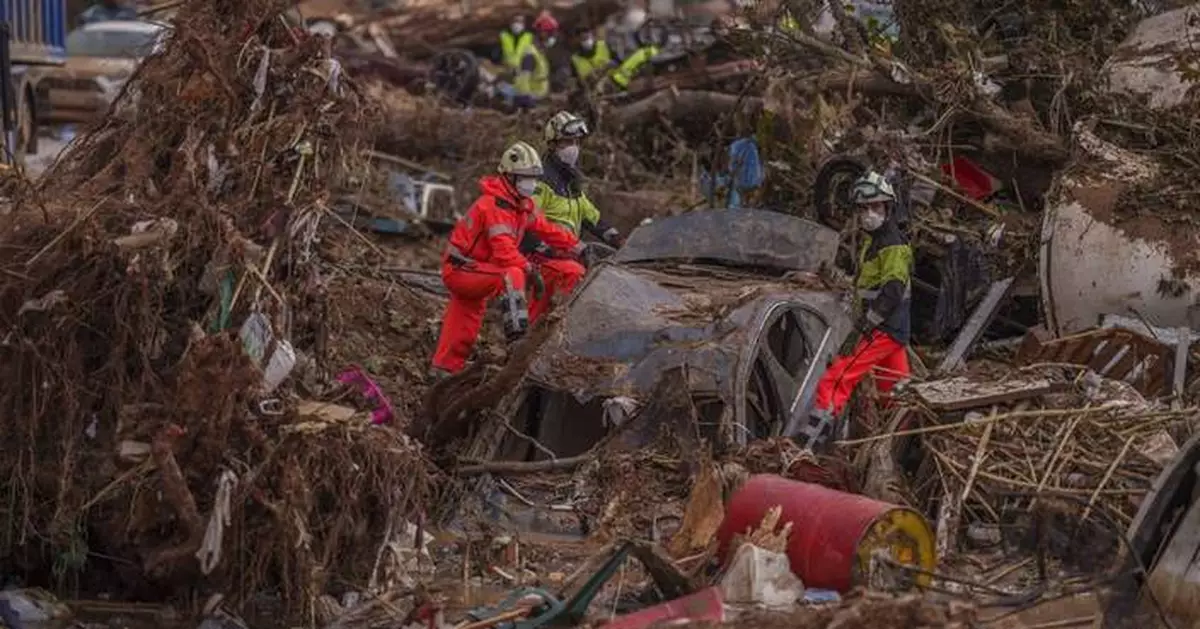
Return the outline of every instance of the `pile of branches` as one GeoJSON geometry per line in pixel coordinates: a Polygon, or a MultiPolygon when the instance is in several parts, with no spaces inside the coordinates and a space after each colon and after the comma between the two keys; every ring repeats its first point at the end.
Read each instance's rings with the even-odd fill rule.
{"type": "MultiPolygon", "coordinates": [[[[468,110],[449,108],[433,96],[413,96],[395,91],[373,90],[382,103],[384,122],[376,142],[379,150],[413,161],[431,171],[444,172],[465,192],[459,202],[467,202],[476,190],[475,181],[482,175],[494,172],[504,148],[517,141],[525,141],[541,151],[546,149],[543,139],[544,125],[564,105],[551,105],[517,116],[480,108],[468,110]]],[[[588,189],[591,195],[614,187],[627,190],[646,188],[663,189],[665,177],[675,173],[685,181],[692,167],[692,154],[687,144],[661,132],[649,133],[641,126],[627,128],[613,121],[601,120],[585,144],[580,166],[591,181],[603,182],[588,189]]]]}
{"type": "Polygon", "coordinates": [[[1028,543],[1031,531],[1052,532],[1060,538],[1040,541],[1065,560],[1100,566],[1118,549],[1120,533],[1129,526],[1138,507],[1165,463],[1176,450],[1173,437],[1197,409],[1171,409],[1147,402],[1126,383],[1109,380],[1082,384],[1068,392],[1045,395],[1034,404],[1029,401],[994,406],[986,413],[976,412],[966,418],[942,416],[918,404],[905,409],[926,424],[919,441],[926,457],[915,477],[913,486],[925,513],[939,513],[939,536],[947,533],[948,550],[957,545],[959,531],[971,522],[1000,528],[1009,543],[1028,543]],[[1043,518],[1054,521],[1054,526],[1041,526],[1043,518]]]}
{"type": "Polygon", "coordinates": [[[199,584],[222,591],[236,602],[269,586],[280,592],[290,613],[304,609],[339,575],[366,574],[386,536],[420,511],[431,481],[421,448],[390,428],[365,430],[360,421],[315,420],[321,429],[296,430],[285,387],[270,394],[282,402],[279,412],[261,404],[263,375],[239,342],[237,328],[252,311],[271,320],[275,335],[305,353],[324,335],[322,319],[305,314],[322,302],[322,264],[315,246],[319,228],[345,229],[327,218],[326,200],[360,166],[357,156],[374,112],[345,80],[320,40],[299,40],[279,16],[287,0],[200,0],[183,5],[164,51],[147,59],[105,120],[71,146],[45,179],[45,188],[21,198],[0,235],[3,404],[8,410],[0,426],[11,447],[0,463],[5,495],[2,555],[30,569],[53,563],[63,579],[115,569],[104,590],[119,595],[183,595],[199,584]]]}

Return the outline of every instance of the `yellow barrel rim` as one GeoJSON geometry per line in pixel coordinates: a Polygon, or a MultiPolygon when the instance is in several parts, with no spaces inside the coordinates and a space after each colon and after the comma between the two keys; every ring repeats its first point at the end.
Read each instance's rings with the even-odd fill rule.
{"type": "Polygon", "coordinates": [[[856,582],[868,574],[871,558],[876,551],[883,550],[894,562],[919,568],[922,572],[914,574],[914,582],[921,587],[928,587],[932,581],[931,573],[937,565],[935,536],[931,526],[921,514],[909,508],[893,508],[876,517],[864,531],[856,546],[856,582]]]}

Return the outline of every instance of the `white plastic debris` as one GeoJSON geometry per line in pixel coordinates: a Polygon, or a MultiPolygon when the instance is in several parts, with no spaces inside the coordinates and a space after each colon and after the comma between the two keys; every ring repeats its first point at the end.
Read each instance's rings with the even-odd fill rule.
{"type": "Polygon", "coordinates": [[[635,415],[640,405],[638,401],[629,397],[619,396],[607,399],[603,403],[603,420],[605,425],[612,428],[618,427],[622,425],[635,415]]]}
{"type": "Polygon", "coordinates": [[[29,588],[17,589],[0,590],[0,604],[8,608],[9,616],[18,621],[23,625],[27,623],[44,623],[69,618],[71,614],[71,610],[48,592],[39,588],[29,588]]]}
{"type": "Polygon", "coordinates": [[[752,605],[775,609],[786,609],[791,608],[804,598],[805,589],[802,581],[791,572],[789,560],[785,554],[766,550],[751,544],[743,544],[738,550],[720,583],[724,600],[729,604],[752,605]]]}

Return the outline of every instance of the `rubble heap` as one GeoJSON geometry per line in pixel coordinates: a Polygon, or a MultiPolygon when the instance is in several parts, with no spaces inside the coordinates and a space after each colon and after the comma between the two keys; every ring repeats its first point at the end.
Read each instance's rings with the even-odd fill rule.
{"type": "Polygon", "coordinates": [[[328,272],[317,235],[330,221],[329,196],[361,167],[358,152],[374,113],[316,38],[299,42],[280,16],[286,0],[214,0],[183,5],[166,51],[145,61],[110,117],[75,143],[57,164],[40,194],[26,196],[5,219],[0,259],[5,328],[2,402],[10,411],[1,425],[15,454],[0,462],[7,495],[3,554],[16,565],[51,565],[57,557],[56,577],[87,575],[124,586],[126,596],[169,596],[202,583],[236,601],[272,588],[292,614],[303,610],[343,574],[356,579],[382,566],[376,555],[424,504],[432,474],[419,445],[389,427],[371,427],[361,414],[334,412],[315,403],[293,404],[292,381],[320,382],[323,370],[346,367],[325,361],[328,272]],[[294,346],[297,378],[277,386],[294,346]],[[237,330],[249,316],[269,330],[237,330]]]}

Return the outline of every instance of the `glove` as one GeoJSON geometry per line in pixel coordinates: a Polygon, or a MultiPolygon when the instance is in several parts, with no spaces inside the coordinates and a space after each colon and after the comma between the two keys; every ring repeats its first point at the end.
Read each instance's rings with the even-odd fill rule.
{"type": "Polygon", "coordinates": [[[541,299],[545,294],[546,289],[543,277],[535,266],[530,266],[526,271],[526,275],[527,281],[532,288],[532,295],[535,301],[541,299]]]}
{"type": "Polygon", "coordinates": [[[625,241],[616,228],[609,228],[602,236],[602,240],[607,244],[618,249],[622,247],[625,241]]]}
{"type": "Polygon", "coordinates": [[[855,327],[862,337],[869,337],[884,322],[882,317],[869,307],[864,309],[864,313],[855,320],[855,327]]]}

